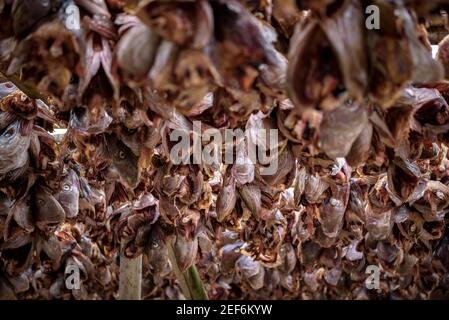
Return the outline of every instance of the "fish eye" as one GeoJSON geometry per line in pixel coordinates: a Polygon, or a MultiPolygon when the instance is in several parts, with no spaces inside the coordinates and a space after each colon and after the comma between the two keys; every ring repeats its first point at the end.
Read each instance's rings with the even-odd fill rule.
{"type": "Polygon", "coordinates": [[[330,202],[331,206],[335,207],[336,206],[337,206],[339,201],[337,199],[333,198],[331,198],[330,202]]]}
{"type": "Polygon", "coordinates": [[[5,133],[4,136],[8,138],[14,135],[15,131],[13,128],[9,128],[5,133]]]}
{"type": "Polygon", "coordinates": [[[158,248],[159,246],[159,244],[155,241],[153,241],[151,245],[153,248],[158,248]]]}
{"type": "Polygon", "coordinates": [[[444,193],[440,190],[435,190],[437,191],[433,191],[433,194],[438,198],[442,200],[444,200],[445,196],[444,198],[444,193]]]}
{"type": "Polygon", "coordinates": [[[64,184],[63,187],[64,192],[65,191],[69,191],[71,188],[69,184],[64,184]]]}
{"type": "Polygon", "coordinates": [[[125,153],[122,151],[120,151],[119,154],[119,158],[121,159],[125,159],[125,153]]]}

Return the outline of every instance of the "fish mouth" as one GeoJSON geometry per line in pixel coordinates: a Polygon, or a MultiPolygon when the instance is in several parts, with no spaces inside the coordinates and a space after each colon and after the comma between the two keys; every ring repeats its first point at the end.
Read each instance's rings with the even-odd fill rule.
{"type": "Polygon", "coordinates": [[[69,203],[71,204],[67,204],[63,205],[64,210],[67,218],[73,218],[77,216],[78,215],[79,207],[77,204],[69,203]]]}

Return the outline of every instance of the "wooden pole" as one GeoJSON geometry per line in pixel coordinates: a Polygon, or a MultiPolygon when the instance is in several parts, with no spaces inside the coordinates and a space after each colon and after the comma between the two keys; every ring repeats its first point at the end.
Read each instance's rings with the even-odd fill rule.
{"type": "MultiPolygon", "coordinates": [[[[124,253],[125,249],[125,245],[124,242],[121,246],[120,254],[119,287],[119,300],[141,300],[142,274],[142,254],[137,257],[133,259],[127,258],[124,253]]],[[[126,215],[126,210],[122,215],[122,217],[126,215]]]]}
{"type": "Polygon", "coordinates": [[[171,263],[172,269],[174,272],[184,295],[188,300],[208,300],[207,294],[195,265],[191,266],[184,272],[181,271],[177,262],[173,247],[174,237],[169,239],[167,245],[169,253],[169,258],[171,263]]]}
{"type": "Polygon", "coordinates": [[[137,258],[131,259],[126,258],[123,253],[123,246],[122,248],[120,258],[119,290],[119,300],[141,300],[142,269],[142,255],[139,255],[137,258]]]}

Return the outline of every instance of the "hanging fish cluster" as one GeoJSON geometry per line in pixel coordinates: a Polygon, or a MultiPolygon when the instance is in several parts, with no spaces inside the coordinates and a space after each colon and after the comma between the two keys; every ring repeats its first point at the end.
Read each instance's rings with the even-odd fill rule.
{"type": "Polygon", "coordinates": [[[312,299],[437,298],[449,296],[449,162],[448,158],[449,100],[449,39],[443,39],[434,60],[425,21],[447,7],[446,1],[382,0],[275,0],[263,1],[229,0],[130,1],[112,0],[0,0],[0,72],[5,78],[0,87],[0,298],[117,299],[120,255],[131,259],[143,254],[143,298],[176,299],[184,297],[174,277],[175,268],[183,272],[196,265],[210,299],[312,299]],[[256,144],[262,140],[265,161],[253,163],[249,145],[240,139],[211,143],[200,140],[200,149],[231,150],[232,165],[221,160],[209,163],[196,150],[197,135],[213,129],[224,138],[228,129],[245,131],[247,140],[256,144]],[[172,158],[178,147],[171,137],[183,132],[190,144],[179,163],[172,158]],[[372,291],[365,284],[369,267],[380,269],[380,285],[372,291]],[[82,272],[80,289],[67,288],[67,275],[74,266],[82,272]],[[378,27],[364,11],[371,4],[380,11],[378,27]],[[277,141],[263,140],[258,130],[277,131],[277,141]],[[68,129],[61,138],[52,133],[54,128],[68,129]],[[266,173],[274,159],[278,167],[266,173]]]}
{"type": "Polygon", "coordinates": [[[4,80],[1,85],[0,107],[1,145],[0,168],[1,176],[0,181],[1,212],[0,217],[2,272],[1,279],[3,292],[7,295],[26,291],[30,285],[25,275],[34,263],[38,264],[42,261],[49,261],[54,268],[58,268],[63,251],[57,249],[58,241],[54,234],[55,229],[64,221],[66,214],[65,210],[57,199],[60,185],[60,176],[61,167],[59,161],[60,154],[58,146],[53,136],[49,134],[47,130],[52,130],[55,123],[52,113],[42,101],[30,99],[10,82],[4,80]]]}
{"type": "MultiPolygon", "coordinates": [[[[1,263],[0,280],[1,291],[0,298],[6,299],[21,298],[35,299],[64,298],[95,298],[100,284],[106,288],[112,281],[111,273],[116,263],[108,251],[100,250],[101,241],[94,242],[89,238],[89,230],[85,230],[88,225],[76,220],[80,210],[82,214],[86,207],[94,207],[96,203],[89,193],[84,191],[91,189],[88,184],[81,186],[78,172],[62,161],[61,150],[54,135],[50,134],[58,124],[51,110],[40,100],[35,100],[28,97],[11,83],[6,81],[1,83],[1,137],[2,141],[1,156],[2,169],[1,182],[1,205],[0,225],[1,229],[0,256],[1,263]],[[83,272],[81,279],[89,288],[82,287],[73,291],[66,290],[64,276],[74,265],[83,272]],[[98,270],[103,270],[100,278],[96,278],[98,270]]],[[[107,297],[108,292],[100,297],[107,297]]]]}

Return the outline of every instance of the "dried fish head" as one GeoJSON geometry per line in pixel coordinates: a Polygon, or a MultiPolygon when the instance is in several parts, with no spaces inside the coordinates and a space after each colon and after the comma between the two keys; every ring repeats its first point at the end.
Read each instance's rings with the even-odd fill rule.
{"type": "Polygon", "coordinates": [[[321,110],[331,110],[343,103],[346,99],[350,98],[360,102],[367,87],[368,77],[366,70],[367,60],[365,54],[363,36],[363,17],[361,6],[355,1],[340,1],[346,8],[333,16],[321,18],[309,17],[298,23],[290,44],[289,57],[290,62],[288,72],[290,97],[299,110],[306,108],[317,108],[321,110]],[[312,61],[313,63],[304,64],[303,61],[312,61]]]}
{"type": "Polygon", "coordinates": [[[435,181],[431,180],[426,183],[425,189],[420,198],[412,203],[413,207],[420,212],[421,212],[426,221],[441,221],[445,216],[447,212],[447,208],[449,205],[449,188],[445,185],[439,181],[435,181]]]}
{"type": "Polygon", "coordinates": [[[264,283],[265,270],[259,262],[255,261],[250,257],[243,255],[237,260],[236,265],[237,271],[241,276],[244,281],[247,281],[253,290],[258,290],[262,288],[264,283]]]}
{"type": "Polygon", "coordinates": [[[235,178],[230,174],[230,170],[228,169],[223,181],[223,187],[218,195],[217,202],[217,218],[219,222],[225,221],[227,217],[231,214],[234,209],[237,199],[237,195],[235,178]]]}
{"type": "Polygon", "coordinates": [[[119,173],[123,180],[124,184],[132,188],[136,186],[139,181],[140,172],[140,168],[138,165],[138,156],[133,153],[131,149],[126,146],[116,135],[109,135],[106,137],[107,143],[108,152],[112,160],[113,164],[119,173]]]}
{"type": "Polygon", "coordinates": [[[148,258],[150,267],[155,275],[166,276],[171,270],[171,266],[168,259],[168,250],[166,242],[167,241],[167,237],[163,230],[160,226],[156,225],[152,229],[150,234],[148,243],[146,247],[145,252],[148,258]]]}
{"type": "Polygon", "coordinates": [[[0,143],[2,147],[0,153],[0,174],[7,174],[12,171],[26,166],[29,161],[29,157],[27,151],[30,145],[31,136],[30,131],[32,123],[18,119],[2,128],[0,135],[0,143]]]}
{"type": "Polygon", "coordinates": [[[154,1],[138,9],[137,15],[144,22],[153,29],[160,35],[166,39],[179,45],[193,44],[193,46],[198,47],[206,45],[210,39],[213,28],[213,18],[211,9],[208,1],[173,1],[169,3],[162,1],[154,1]]]}
{"type": "Polygon", "coordinates": [[[352,101],[345,101],[347,102],[331,111],[324,112],[322,121],[319,128],[320,142],[320,146],[326,154],[328,156],[333,159],[340,157],[345,157],[349,155],[358,137],[362,135],[368,124],[368,112],[366,104],[359,104],[352,101]]]}
{"type": "Polygon", "coordinates": [[[178,234],[173,245],[173,251],[180,269],[183,273],[185,271],[196,262],[198,249],[198,239],[196,236],[192,239],[190,238],[186,238],[178,234]]]}
{"type": "Polygon", "coordinates": [[[139,255],[147,244],[153,224],[159,219],[159,210],[158,201],[150,194],[146,194],[132,204],[125,205],[114,213],[122,215],[116,226],[116,231],[120,240],[123,244],[123,251],[126,257],[131,258],[139,255]]]}
{"type": "Polygon", "coordinates": [[[69,122],[71,130],[76,130],[78,134],[82,135],[91,134],[99,134],[105,132],[113,120],[111,116],[103,109],[96,113],[92,112],[86,108],[81,107],[77,108],[74,108],[71,112],[70,122],[69,122]]]}
{"type": "Polygon", "coordinates": [[[6,219],[3,234],[3,238],[5,242],[1,246],[4,248],[9,248],[13,249],[18,248],[26,244],[30,241],[30,234],[35,230],[34,222],[30,208],[30,199],[29,195],[25,197],[16,201],[9,210],[9,213],[6,219]]]}
{"type": "Polygon", "coordinates": [[[13,74],[21,70],[24,81],[35,85],[40,92],[46,93],[55,97],[55,101],[61,103],[61,99],[70,87],[69,86],[72,76],[78,77],[82,76],[81,58],[79,41],[76,35],[66,28],[63,23],[57,20],[43,24],[34,32],[25,39],[21,41],[14,52],[14,56],[8,69],[8,74],[13,74]]]}
{"type": "Polygon", "coordinates": [[[67,173],[62,182],[62,189],[56,197],[58,201],[61,205],[65,212],[66,218],[70,219],[75,218],[78,214],[79,208],[80,186],[79,182],[79,178],[77,174],[74,170],[69,168],[67,171],[67,173]]]}
{"type": "Polygon", "coordinates": [[[120,38],[116,47],[116,56],[117,62],[120,68],[135,77],[143,77],[148,73],[153,64],[160,39],[158,35],[150,28],[138,20],[133,16],[119,16],[116,21],[116,23],[122,23],[122,28],[126,27],[126,19],[131,26],[127,28],[120,33],[120,38]]]}
{"type": "Polygon", "coordinates": [[[64,221],[65,217],[65,211],[59,203],[51,193],[44,187],[38,185],[34,187],[33,210],[35,222],[37,227],[42,231],[47,232],[55,229],[58,225],[64,221]]]}
{"type": "Polygon", "coordinates": [[[388,171],[388,188],[392,193],[392,194],[403,202],[406,202],[412,195],[418,186],[421,179],[421,173],[418,166],[410,161],[401,159],[396,157],[390,164],[388,171]]]}
{"type": "Polygon", "coordinates": [[[405,7],[402,2],[374,1],[373,3],[378,6],[380,11],[382,12],[379,30],[368,30],[366,34],[366,41],[369,52],[369,59],[372,70],[370,73],[370,86],[369,90],[371,99],[379,103],[385,108],[390,107],[399,95],[402,89],[409,83],[414,80],[417,82],[427,82],[438,81],[443,75],[443,70],[441,64],[433,59],[429,50],[419,39],[417,31],[417,21],[412,12],[405,7]]]}

